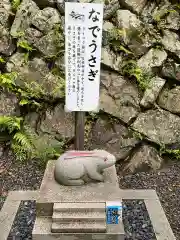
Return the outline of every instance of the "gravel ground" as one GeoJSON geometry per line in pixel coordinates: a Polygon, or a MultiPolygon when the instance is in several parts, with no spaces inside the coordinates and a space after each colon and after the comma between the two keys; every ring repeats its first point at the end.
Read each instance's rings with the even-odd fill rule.
{"type": "Polygon", "coordinates": [[[36,206],[35,201],[22,201],[21,203],[15,219],[9,235],[8,240],[32,240],[32,232],[35,220],[36,214],[36,206]]]}
{"type": "Polygon", "coordinates": [[[126,237],[125,240],[156,240],[156,239],[153,228],[151,224],[151,220],[150,219],[143,200],[129,200],[127,201],[123,201],[123,205],[124,207],[122,216],[123,216],[124,229],[126,233],[126,237]]]}
{"type": "Polygon", "coordinates": [[[15,162],[12,155],[10,154],[9,156],[5,156],[0,159],[0,210],[1,208],[3,203],[8,193],[8,191],[15,190],[34,190],[39,189],[43,176],[44,170],[43,170],[39,168],[37,163],[35,162],[28,162],[27,164],[19,163],[15,163],[15,162]]]}
{"type": "Polygon", "coordinates": [[[122,165],[117,166],[117,170],[119,177],[120,188],[125,189],[155,189],[159,197],[164,210],[168,220],[175,235],[177,240],[180,240],[180,161],[173,161],[171,160],[164,168],[155,173],[139,173],[131,175],[122,176],[122,172],[119,170],[122,169],[122,165]]]}
{"type": "MultiPolygon", "coordinates": [[[[172,228],[176,236],[177,240],[180,240],[180,200],[180,162],[171,162],[171,164],[167,165],[163,169],[156,173],[141,173],[123,176],[121,171],[122,167],[121,165],[116,166],[119,177],[120,187],[122,188],[145,189],[155,189],[157,192],[172,228]]],[[[30,162],[27,164],[18,164],[13,162],[13,157],[9,156],[8,158],[2,158],[0,164],[0,187],[1,191],[0,204],[0,208],[1,208],[9,190],[34,190],[39,188],[43,175],[44,171],[39,169],[36,162],[30,162]]],[[[151,240],[155,239],[151,228],[151,224],[144,206],[143,201],[138,202],[136,201],[126,201],[125,205],[129,206],[124,211],[124,221],[129,223],[124,226],[127,234],[126,240],[151,240]],[[134,233],[137,237],[133,236],[134,233]]],[[[34,209],[34,204],[30,212],[29,210],[27,214],[22,213],[19,218],[18,223],[15,229],[22,229],[26,232],[26,227],[24,227],[25,221],[33,225],[34,209]],[[32,213],[30,218],[28,213],[32,213]]],[[[28,203],[22,207],[26,211],[32,203],[28,203]]],[[[24,238],[15,238],[18,240],[28,239],[27,236],[24,238]]]]}
{"type": "MultiPolygon", "coordinates": [[[[126,236],[125,240],[155,240],[156,238],[153,231],[150,219],[149,218],[144,202],[142,200],[132,201],[128,200],[130,201],[123,201],[123,206],[125,207],[123,210],[123,220],[125,228],[126,236]]],[[[34,225],[35,219],[35,213],[36,209],[34,201],[22,201],[17,214],[10,233],[8,239],[9,240],[32,240],[32,230],[34,225]]]]}

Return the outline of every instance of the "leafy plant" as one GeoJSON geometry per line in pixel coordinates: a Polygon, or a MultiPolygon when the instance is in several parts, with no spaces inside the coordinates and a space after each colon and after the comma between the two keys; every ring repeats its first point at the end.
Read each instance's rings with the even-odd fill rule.
{"type": "Polygon", "coordinates": [[[21,0],[11,0],[11,2],[12,10],[16,12],[18,9],[21,3],[21,0]]]}
{"type": "Polygon", "coordinates": [[[92,120],[88,120],[87,122],[86,120],[84,131],[84,138],[85,146],[86,146],[90,137],[90,135],[92,127],[93,121],[92,120]]]}
{"type": "Polygon", "coordinates": [[[56,46],[57,53],[55,55],[51,55],[47,57],[46,58],[46,59],[51,60],[55,60],[59,57],[63,55],[65,51],[65,37],[63,29],[61,24],[55,24],[55,26],[53,28],[53,32],[54,32],[52,36],[53,41],[55,46],[56,46]]]}
{"type": "Polygon", "coordinates": [[[106,37],[108,45],[114,49],[116,51],[122,50],[121,46],[121,42],[123,41],[126,42],[126,38],[128,36],[126,36],[127,34],[125,29],[122,29],[114,28],[110,30],[106,33],[107,36],[106,37]]]}
{"type": "Polygon", "coordinates": [[[0,74],[0,86],[9,90],[14,90],[15,86],[15,79],[16,79],[18,75],[16,72],[12,72],[10,73],[6,73],[0,74]]]}
{"type": "Polygon", "coordinates": [[[132,54],[134,53],[130,51],[123,46],[122,45],[119,47],[119,51],[120,50],[127,54],[132,54]]]}
{"type": "Polygon", "coordinates": [[[65,76],[63,75],[65,75],[63,70],[57,67],[55,67],[51,69],[51,73],[54,75],[56,75],[62,77],[64,80],[65,78],[65,76]]]}
{"type": "Polygon", "coordinates": [[[17,78],[18,74],[15,72],[10,72],[12,73],[8,73],[0,74],[0,86],[7,90],[14,92],[21,100],[20,99],[19,105],[22,106],[28,105],[36,109],[40,109],[42,106],[39,102],[33,99],[34,98],[39,98],[40,96],[41,95],[37,92],[33,91],[33,90],[30,86],[26,86],[28,90],[29,91],[26,91],[20,88],[17,87],[15,83],[15,79],[17,78]]]}
{"type": "Polygon", "coordinates": [[[37,151],[35,153],[35,158],[40,160],[39,162],[39,166],[42,167],[44,167],[48,160],[51,159],[58,158],[63,152],[63,146],[58,148],[58,150],[55,148],[51,146],[44,146],[42,147],[37,149],[37,151]]]}
{"type": "Polygon", "coordinates": [[[17,159],[21,160],[25,160],[28,156],[29,158],[34,149],[34,147],[32,139],[32,135],[28,134],[27,128],[24,128],[22,124],[23,122],[23,118],[19,117],[12,116],[0,116],[0,131],[3,132],[7,131],[7,133],[11,135],[12,139],[11,140],[11,146],[15,154],[17,159]]]}
{"type": "Polygon", "coordinates": [[[26,40],[21,40],[23,41],[18,41],[17,46],[22,48],[28,51],[29,52],[31,52],[33,49],[26,40]]]}
{"type": "Polygon", "coordinates": [[[39,107],[42,105],[34,100],[31,100],[27,99],[23,98],[25,99],[21,99],[19,103],[20,106],[30,105],[33,104],[39,107]]]}
{"type": "Polygon", "coordinates": [[[170,154],[171,155],[177,159],[180,159],[180,149],[172,150],[167,150],[166,148],[166,153],[170,154]]]}
{"type": "Polygon", "coordinates": [[[20,100],[19,105],[22,106],[29,106],[36,109],[37,111],[37,109],[41,109],[42,108],[42,104],[34,100],[26,98],[24,98],[20,100]]]}
{"type": "Polygon", "coordinates": [[[25,62],[28,62],[30,52],[32,52],[34,50],[29,44],[26,40],[22,40],[17,42],[17,47],[19,47],[27,51],[24,55],[25,62]]]}
{"type": "Polygon", "coordinates": [[[156,22],[160,22],[161,20],[167,16],[167,14],[176,12],[176,10],[172,8],[173,9],[164,9],[159,11],[155,14],[153,18],[156,22]]]}
{"type": "Polygon", "coordinates": [[[0,55],[0,63],[5,63],[5,61],[0,55]]]}
{"type": "Polygon", "coordinates": [[[160,155],[167,154],[177,159],[180,159],[180,149],[168,149],[164,146],[166,145],[160,144],[159,143],[160,147],[160,151],[159,149],[160,155]]]}
{"type": "Polygon", "coordinates": [[[178,9],[180,9],[180,4],[175,4],[175,7],[178,9]]]}
{"type": "Polygon", "coordinates": [[[32,88],[27,88],[27,90],[25,91],[22,89],[18,88],[17,90],[17,94],[18,94],[20,99],[19,104],[21,106],[28,106],[32,109],[37,110],[39,110],[43,108],[43,103],[39,103],[37,99],[41,97],[39,93],[35,91],[34,92],[32,88]]]}
{"type": "MultiPolygon", "coordinates": [[[[17,92],[22,100],[24,99],[26,102],[26,104],[28,100],[28,102],[33,98],[37,98],[41,97],[40,94],[40,92],[32,90],[34,89],[32,85],[27,83],[25,83],[26,91],[20,88],[17,89],[17,92]]],[[[23,102],[22,103],[23,105],[23,102]]]]}
{"type": "Polygon", "coordinates": [[[125,61],[122,68],[122,73],[131,77],[135,77],[138,83],[140,88],[143,90],[147,89],[149,86],[149,85],[151,78],[150,74],[146,73],[137,65],[136,61],[132,60],[128,60],[130,61],[125,61]]]}
{"type": "Polygon", "coordinates": [[[23,124],[23,118],[19,117],[4,116],[0,116],[0,131],[1,133],[6,131],[11,137],[11,148],[13,151],[17,160],[22,161],[26,161],[26,160],[35,158],[41,160],[41,163],[43,163],[49,158],[58,157],[60,153],[54,148],[53,147],[45,146],[42,143],[40,149],[38,144],[37,146],[38,137],[28,126],[23,124]]]}
{"type": "Polygon", "coordinates": [[[109,36],[110,34],[109,39],[111,40],[116,39],[114,40],[119,40],[123,37],[126,37],[127,33],[126,35],[126,30],[123,28],[124,29],[114,28],[109,31],[109,36]]]}
{"type": "Polygon", "coordinates": [[[33,155],[35,152],[35,146],[33,142],[34,138],[33,139],[34,135],[32,133],[28,132],[28,128],[24,129],[15,133],[13,137],[11,146],[15,154],[16,158],[17,159],[22,161],[23,160],[30,159],[33,155]]]}
{"type": "Polygon", "coordinates": [[[20,31],[15,34],[10,34],[13,36],[11,37],[18,38],[22,37],[26,34],[24,32],[20,31]]]}
{"type": "Polygon", "coordinates": [[[65,97],[65,80],[59,76],[58,77],[57,86],[53,89],[52,93],[54,96],[57,92],[61,91],[61,96],[64,97],[65,97]]]}
{"type": "Polygon", "coordinates": [[[164,48],[163,44],[159,41],[155,42],[152,46],[152,48],[162,50],[164,50],[164,48]]]}
{"type": "Polygon", "coordinates": [[[11,134],[14,131],[19,131],[21,128],[21,123],[23,119],[19,117],[2,116],[0,116],[0,117],[0,130],[1,132],[7,130],[9,130],[7,131],[11,134]]]}
{"type": "Polygon", "coordinates": [[[98,117],[98,113],[94,112],[88,112],[87,120],[88,119],[92,121],[96,120],[98,117]]]}
{"type": "Polygon", "coordinates": [[[140,133],[136,131],[133,131],[132,134],[134,138],[141,140],[143,140],[143,135],[140,133]]]}

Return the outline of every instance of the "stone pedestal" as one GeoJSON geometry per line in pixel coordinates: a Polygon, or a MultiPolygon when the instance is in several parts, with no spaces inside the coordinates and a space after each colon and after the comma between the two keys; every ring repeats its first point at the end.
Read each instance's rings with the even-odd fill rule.
{"type": "Polygon", "coordinates": [[[119,189],[115,166],[111,167],[104,172],[105,180],[103,183],[92,183],[82,186],[63,186],[58,184],[54,179],[54,165],[55,161],[49,161],[47,166],[41,186],[39,196],[37,200],[37,216],[33,231],[33,240],[74,240],[94,240],[98,239],[107,240],[124,240],[124,229],[121,221],[117,224],[106,224],[106,201],[120,201],[119,193],[119,189]]]}

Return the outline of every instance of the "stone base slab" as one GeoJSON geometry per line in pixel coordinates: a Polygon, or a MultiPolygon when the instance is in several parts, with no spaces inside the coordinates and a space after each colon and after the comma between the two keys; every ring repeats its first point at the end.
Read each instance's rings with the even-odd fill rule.
{"type": "Polygon", "coordinates": [[[119,227],[119,232],[115,232],[116,229],[108,229],[109,233],[52,233],[51,230],[51,218],[45,217],[37,217],[33,231],[33,240],[124,240],[124,231],[123,227],[121,230],[119,227]]]}
{"type": "Polygon", "coordinates": [[[104,233],[63,233],[52,233],[51,230],[52,219],[54,202],[64,202],[61,200],[67,200],[70,196],[75,198],[68,201],[69,202],[87,202],[89,198],[89,202],[103,203],[107,201],[121,201],[122,199],[131,200],[139,199],[144,200],[154,229],[157,240],[176,240],[165,214],[155,190],[146,190],[142,189],[140,190],[124,189],[126,190],[119,189],[115,168],[110,168],[109,172],[105,172],[106,185],[110,189],[105,189],[102,183],[93,184],[95,183],[90,184],[87,194],[82,194],[82,198],[80,195],[81,190],[77,188],[78,193],[77,197],[72,194],[72,190],[65,189],[67,190],[62,193],[67,193],[68,198],[61,195],[60,190],[62,190],[60,185],[56,185],[55,190],[55,194],[50,195],[52,193],[51,189],[53,181],[48,182],[48,179],[52,179],[53,173],[47,170],[53,167],[53,161],[50,161],[46,170],[46,178],[43,179],[40,191],[10,191],[0,213],[0,240],[7,240],[10,231],[21,201],[35,200],[37,208],[37,216],[33,233],[34,233],[33,240],[85,240],[97,239],[113,240],[115,239],[120,240],[124,240],[124,230],[121,224],[122,228],[117,225],[107,225],[108,231],[107,229],[108,234],[104,233]],[[97,189],[92,193],[91,191],[96,185],[97,189]],[[49,192],[46,196],[46,188],[50,188],[49,192]],[[106,194],[112,194],[109,196],[106,194]]]}
{"type": "MultiPolygon", "coordinates": [[[[147,189],[148,190],[142,189],[137,190],[131,189],[119,189],[118,194],[119,192],[119,199],[134,200],[144,200],[145,204],[151,220],[157,240],[176,240],[170,225],[167,219],[158,197],[155,190],[147,189]]],[[[1,240],[7,240],[10,231],[21,201],[27,201],[29,200],[34,201],[38,201],[40,198],[40,191],[10,191],[2,208],[0,212],[0,226],[1,240]]],[[[40,216],[44,213],[47,217],[51,213],[52,215],[53,209],[53,204],[49,203],[44,203],[44,207],[41,203],[42,209],[40,207],[39,209],[40,216]],[[48,209],[47,211],[42,210],[44,209],[48,209]]],[[[58,236],[49,236],[45,235],[39,236],[38,234],[34,237],[38,237],[38,240],[58,240],[58,236]]],[[[61,234],[66,237],[64,240],[78,240],[72,237],[72,234],[61,234]],[[67,238],[70,236],[71,238],[67,238]]],[[[81,237],[81,234],[77,234],[77,236],[81,237]]],[[[83,238],[79,238],[79,240],[84,240],[83,238]]],[[[95,234],[95,236],[99,236],[99,234],[95,234]]],[[[107,240],[112,240],[111,238],[107,240]]],[[[38,202],[37,205],[38,207],[38,202]]]]}

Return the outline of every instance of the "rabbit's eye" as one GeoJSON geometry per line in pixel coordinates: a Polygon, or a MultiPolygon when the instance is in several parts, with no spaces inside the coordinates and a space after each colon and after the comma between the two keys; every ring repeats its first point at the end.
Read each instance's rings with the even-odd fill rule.
{"type": "Polygon", "coordinates": [[[105,162],[109,159],[105,158],[104,161],[105,162]]]}

